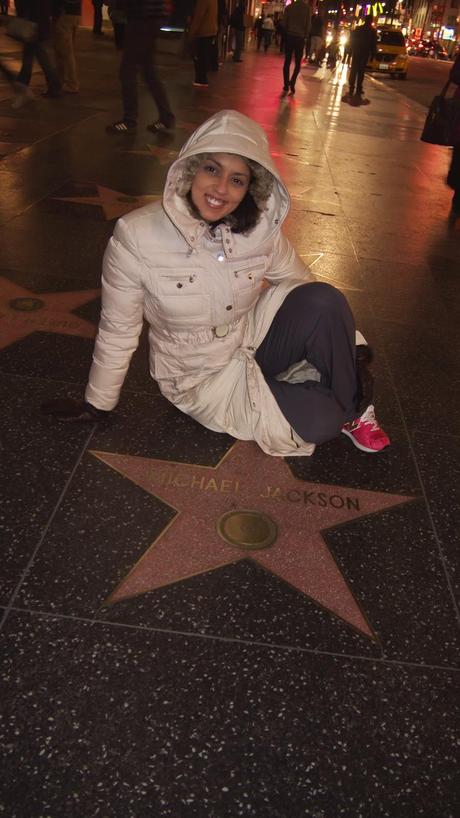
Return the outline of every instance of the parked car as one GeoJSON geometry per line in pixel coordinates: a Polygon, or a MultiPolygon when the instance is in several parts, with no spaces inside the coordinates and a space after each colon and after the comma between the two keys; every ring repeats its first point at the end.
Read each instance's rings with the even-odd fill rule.
{"type": "Polygon", "coordinates": [[[381,28],[377,29],[377,56],[367,63],[367,71],[373,71],[384,72],[388,74],[393,78],[405,79],[407,75],[408,57],[405,38],[399,30],[391,28],[381,28]]]}
{"type": "Polygon", "coordinates": [[[447,50],[439,43],[431,40],[419,39],[415,39],[409,42],[408,53],[413,56],[428,57],[444,60],[450,59],[447,50]]]}

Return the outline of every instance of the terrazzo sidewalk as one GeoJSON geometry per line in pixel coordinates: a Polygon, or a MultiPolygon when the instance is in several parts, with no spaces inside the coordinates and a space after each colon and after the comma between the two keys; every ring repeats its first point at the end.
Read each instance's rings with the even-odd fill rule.
{"type": "MultiPolygon", "coordinates": [[[[145,128],[157,115],[143,90],[139,127],[133,135],[109,137],[104,127],[120,115],[117,55],[109,33],[99,41],[84,29],[77,38],[81,93],[55,100],[40,99],[41,73],[33,73],[34,103],[13,111],[10,88],[0,84],[0,376],[2,395],[2,502],[1,643],[5,662],[0,693],[3,756],[0,815],[15,818],[458,818],[459,804],[459,617],[460,383],[459,379],[460,231],[448,223],[450,193],[444,182],[450,152],[419,142],[425,111],[381,83],[366,81],[366,105],[354,107],[342,102],[346,76],[303,67],[294,97],[282,97],[282,58],[273,48],[266,54],[247,51],[241,64],[226,63],[210,79],[209,89],[192,89],[192,65],[175,57],[173,44],[160,42],[159,63],[179,123],[174,135],[151,135],[145,128]],[[148,373],[146,336],[136,351],[114,421],[95,427],[63,426],[40,414],[40,403],[55,396],[82,396],[98,319],[101,258],[117,217],[160,196],[168,166],[195,127],[224,106],[248,114],[265,127],[276,162],[293,196],[286,232],[319,279],[339,287],[350,301],[358,326],[375,348],[376,412],[393,445],[375,458],[357,451],[345,436],[319,447],[312,458],[277,459],[201,427],[166,403],[148,373]],[[268,523],[244,544],[232,514],[249,509],[268,523]]],[[[14,68],[18,49],[0,33],[0,54],[14,68]]]]}

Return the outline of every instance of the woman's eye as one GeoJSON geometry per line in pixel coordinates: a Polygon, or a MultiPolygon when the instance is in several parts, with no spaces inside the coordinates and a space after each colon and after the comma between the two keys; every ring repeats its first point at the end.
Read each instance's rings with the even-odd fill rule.
{"type": "Polygon", "coordinates": [[[233,179],[233,183],[238,186],[242,186],[244,184],[242,179],[236,177],[233,179]]]}
{"type": "Polygon", "coordinates": [[[216,170],[215,166],[207,165],[206,166],[205,164],[204,169],[207,172],[214,173],[216,170]]]}

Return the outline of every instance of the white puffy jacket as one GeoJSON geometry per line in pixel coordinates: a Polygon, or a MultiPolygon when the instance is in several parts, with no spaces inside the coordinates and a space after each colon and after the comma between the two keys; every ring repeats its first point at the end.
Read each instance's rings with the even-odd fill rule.
{"type": "Polygon", "coordinates": [[[289,195],[272,162],[265,134],[258,124],[236,111],[221,111],[202,124],[187,141],[168,173],[163,200],[130,213],[118,221],[104,257],[102,284],[102,311],[85,399],[100,409],[109,410],[115,406],[145,318],[149,325],[150,370],[163,395],[180,409],[210,429],[227,433],[242,440],[254,439],[266,453],[274,455],[309,455],[315,446],[300,439],[283,416],[253,356],[288,291],[313,278],[280,229],[290,205],[289,195]],[[273,174],[276,183],[258,225],[246,236],[232,233],[229,227],[222,226],[218,240],[211,236],[208,225],[191,214],[184,198],[175,193],[185,157],[202,152],[234,153],[259,162],[273,174]]]}

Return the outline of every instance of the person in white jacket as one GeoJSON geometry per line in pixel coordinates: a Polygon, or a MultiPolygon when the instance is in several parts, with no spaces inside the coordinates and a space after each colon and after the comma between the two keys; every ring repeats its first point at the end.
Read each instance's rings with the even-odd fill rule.
{"type": "Polygon", "coordinates": [[[213,115],[193,133],[168,171],[163,200],[132,212],[118,221],[104,256],[101,317],[84,401],[52,401],[43,408],[64,421],[91,421],[104,417],[117,405],[122,385],[145,320],[149,323],[150,371],[165,398],[206,427],[245,440],[255,440],[266,453],[279,456],[312,454],[315,446],[345,432],[358,448],[375,454],[390,443],[376,420],[371,400],[370,352],[361,336],[357,347],[353,316],[344,295],[327,283],[315,281],[280,228],[291,205],[289,195],[271,159],[267,138],[261,126],[239,112],[226,110],[213,115]]]}

